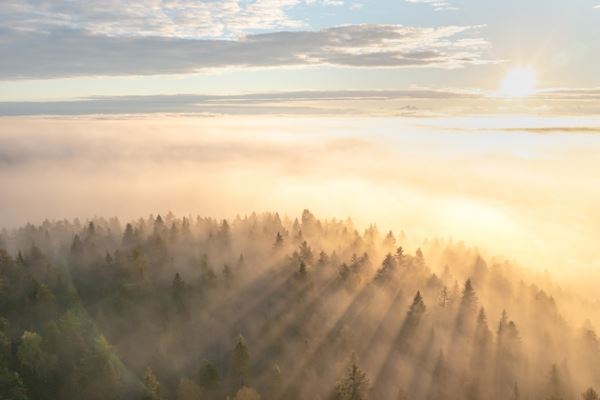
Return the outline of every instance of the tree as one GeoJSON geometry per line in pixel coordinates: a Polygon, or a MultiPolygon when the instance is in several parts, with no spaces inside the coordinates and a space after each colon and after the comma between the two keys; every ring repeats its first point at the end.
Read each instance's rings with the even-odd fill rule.
{"type": "Polygon", "coordinates": [[[512,400],[520,400],[520,393],[519,388],[517,383],[516,382],[513,389],[513,393],[512,400]]]}
{"type": "Polygon", "coordinates": [[[384,259],[381,266],[377,272],[376,279],[381,282],[383,282],[389,278],[395,269],[397,264],[396,259],[389,252],[384,259]]]}
{"type": "Polygon", "coordinates": [[[448,369],[446,365],[445,359],[442,351],[441,350],[436,361],[432,374],[431,386],[429,391],[428,400],[434,400],[444,398],[447,393],[448,379],[448,369]]]}
{"type": "Polygon", "coordinates": [[[457,316],[456,316],[454,332],[455,337],[461,337],[470,336],[474,327],[477,303],[477,298],[470,279],[465,282],[457,316]]]}
{"type": "Polygon", "coordinates": [[[166,227],[164,222],[162,218],[159,214],[155,220],[154,222],[153,231],[154,235],[158,235],[159,236],[164,234],[166,230],[166,227]]]}
{"type": "Polygon", "coordinates": [[[414,261],[414,265],[419,268],[421,268],[425,267],[425,259],[422,251],[420,247],[416,251],[414,261]]]}
{"type": "Polygon", "coordinates": [[[549,388],[549,393],[548,400],[559,400],[563,399],[563,385],[560,376],[558,366],[554,363],[550,369],[549,376],[549,382],[548,390],[549,388]]]}
{"type": "Polygon", "coordinates": [[[21,378],[17,372],[10,371],[8,368],[0,363],[0,400],[28,400],[27,390],[21,378]]]}
{"type": "Polygon", "coordinates": [[[356,355],[353,352],[344,377],[339,380],[335,388],[335,392],[336,400],[362,400],[367,399],[367,393],[369,386],[369,380],[364,372],[358,367],[356,355]]]}
{"type": "Polygon", "coordinates": [[[326,252],[322,250],[319,254],[319,257],[317,262],[317,266],[322,267],[323,267],[329,263],[329,257],[326,252]]]}
{"type": "Polygon", "coordinates": [[[277,249],[281,248],[283,245],[284,240],[282,234],[279,232],[277,232],[274,244],[274,247],[277,249]]]}
{"type": "Polygon", "coordinates": [[[83,244],[81,240],[77,234],[74,237],[73,241],[70,248],[72,258],[73,257],[80,257],[83,253],[83,244]]]}
{"type": "Polygon", "coordinates": [[[490,355],[492,340],[492,334],[487,323],[487,319],[484,308],[481,306],[476,324],[471,365],[473,371],[479,371],[487,365],[486,362],[490,355]]]}
{"type": "Polygon", "coordinates": [[[135,234],[132,225],[128,223],[123,234],[122,242],[123,246],[127,247],[132,246],[135,242],[135,234]]]}
{"type": "Polygon", "coordinates": [[[306,280],[307,276],[307,270],[306,265],[303,260],[302,262],[301,260],[298,272],[298,278],[301,280],[306,280]]]}
{"type": "Polygon", "coordinates": [[[396,243],[396,239],[392,231],[390,230],[387,234],[384,239],[383,244],[386,249],[392,249],[395,247],[396,243]]]}
{"type": "Polygon", "coordinates": [[[39,377],[46,377],[48,366],[48,359],[42,347],[42,337],[35,332],[25,331],[21,337],[21,342],[19,345],[17,352],[17,356],[20,364],[39,377]]]}
{"type": "Polygon", "coordinates": [[[599,397],[596,391],[591,387],[590,387],[583,393],[582,394],[582,399],[585,400],[599,400],[599,397]]]}
{"type": "Polygon", "coordinates": [[[472,310],[477,304],[477,298],[476,294],[474,290],[470,278],[465,283],[461,299],[461,308],[472,310]]]}
{"type": "Polygon", "coordinates": [[[208,256],[205,252],[202,257],[200,261],[201,279],[203,285],[209,288],[215,288],[217,281],[217,276],[214,270],[209,264],[208,256]]]}
{"type": "Polygon", "coordinates": [[[213,390],[217,388],[220,382],[220,378],[219,373],[212,363],[206,362],[201,368],[198,375],[198,381],[200,386],[207,390],[213,390]]]}
{"type": "Polygon", "coordinates": [[[85,349],[84,353],[81,358],[74,377],[76,382],[78,383],[77,394],[88,400],[96,400],[113,399],[118,397],[122,391],[122,379],[117,361],[114,355],[112,348],[104,336],[99,336],[94,342],[90,348],[85,349]]]}
{"type": "Polygon", "coordinates": [[[303,241],[299,247],[299,251],[298,249],[300,259],[305,262],[311,264],[313,260],[313,255],[312,248],[308,245],[307,240],[303,241]]]}
{"type": "Polygon", "coordinates": [[[204,395],[202,389],[195,383],[191,379],[184,378],[179,381],[177,392],[177,400],[200,400],[204,399],[204,395]]]}
{"type": "Polygon", "coordinates": [[[440,291],[439,295],[438,296],[437,303],[441,308],[445,308],[449,305],[451,301],[450,294],[449,294],[447,286],[444,285],[440,291]]]}
{"type": "Polygon", "coordinates": [[[509,321],[506,312],[503,312],[501,319],[498,326],[496,348],[495,383],[495,393],[508,397],[511,393],[514,383],[517,379],[517,375],[520,367],[521,358],[520,337],[518,329],[513,321],[509,321]]]}
{"type": "Polygon", "coordinates": [[[146,262],[141,250],[139,247],[135,247],[131,253],[131,257],[132,273],[135,280],[140,281],[144,281],[145,277],[146,267],[146,262]]]}
{"type": "Polygon", "coordinates": [[[247,374],[248,367],[250,358],[247,346],[245,340],[240,333],[237,340],[234,348],[233,353],[232,367],[234,375],[239,380],[242,386],[246,382],[247,374]]]}
{"type": "Polygon", "coordinates": [[[282,373],[280,367],[275,363],[271,368],[267,376],[267,381],[266,385],[267,397],[270,399],[276,399],[282,389],[283,385],[283,380],[282,373]]]}
{"type": "Polygon", "coordinates": [[[175,304],[179,312],[185,311],[185,284],[178,271],[174,277],[172,285],[172,297],[175,304]]]}
{"type": "Polygon", "coordinates": [[[226,288],[230,288],[232,284],[233,280],[233,273],[230,266],[228,264],[224,264],[223,269],[223,277],[225,284],[226,288]]]}
{"type": "Polygon", "coordinates": [[[144,372],[144,385],[148,394],[143,398],[148,400],[155,399],[161,399],[161,386],[156,376],[151,368],[147,367],[144,372]]]}
{"type": "Polygon", "coordinates": [[[423,297],[418,290],[408,311],[398,334],[399,345],[401,351],[406,352],[411,349],[411,342],[417,332],[418,328],[421,323],[422,318],[426,311],[426,307],[423,301],[423,297]]]}

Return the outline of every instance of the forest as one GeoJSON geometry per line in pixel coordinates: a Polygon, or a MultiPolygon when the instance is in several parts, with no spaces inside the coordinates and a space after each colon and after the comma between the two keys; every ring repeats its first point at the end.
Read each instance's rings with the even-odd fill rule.
{"type": "Polygon", "coordinates": [[[305,209],[297,219],[273,213],[252,214],[227,220],[191,216],[153,215],[124,223],[115,218],[47,221],[1,232],[0,239],[0,400],[116,399],[222,400],[327,399],[348,400],[597,400],[600,387],[600,343],[593,326],[599,320],[600,304],[554,282],[548,274],[532,271],[500,256],[487,254],[452,238],[410,239],[403,232],[381,231],[375,224],[361,230],[351,220],[320,219],[305,209]]]}

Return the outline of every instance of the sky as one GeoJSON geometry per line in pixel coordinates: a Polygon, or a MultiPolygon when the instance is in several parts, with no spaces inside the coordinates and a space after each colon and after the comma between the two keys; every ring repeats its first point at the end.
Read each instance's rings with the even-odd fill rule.
{"type": "Polygon", "coordinates": [[[418,237],[452,237],[537,268],[578,275],[600,270],[597,240],[600,235],[600,42],[600,0],[182,0],[98,1],[1,0],[0,13],[0,228],[52,219],[116,215],[124,219],[165,212],[225,217],[257,211],[278,211],[294,216],[307,207],[323,218],[353,218],[365,227],[373,221],[385,229],[404,230],[418,237]]]}
{"type": "Polygon", "coordinates": [[[600,0],[234,0],[216,1],[182,0],[99,1],[5,0],[0,3],[0,65],[0,115],[69,114],[62,101],[78,101],[84,104],[68,104],[75,114],[156,112],[309,114],[372,113],[381,108],[379,113],[462,114],[502,113],[507,105],[495,96],[507,72],[522,65],[534,70],[537,78],[536,95],[508,108],[524,113],[542,112],[561,115],[598,113],[600,78],[599,74],[600,0]],[[199,100],[181,95],[220,97],[199,100]],[[334,107],[322,98],[332,98],[341,105],[334,107]],[[270,97],[273,93],[291,93],[274,100],[270,97]],[[584,104],[573,105],[573,99],[584,99],[584,104]],[[392,106],[380,98],[397,100],[392,106]],[[315,105],[315,96],[322,100],[315,105]]]}

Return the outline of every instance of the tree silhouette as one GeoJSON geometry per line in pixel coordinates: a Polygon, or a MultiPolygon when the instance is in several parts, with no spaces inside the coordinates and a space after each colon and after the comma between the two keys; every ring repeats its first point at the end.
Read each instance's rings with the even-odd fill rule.
{"type": "Polygon", "coordinates": [[[242,387],[246,382],[249,363],[250,358],[247,346],[245,340],[240,333],[236,342],[235,346],[233,350],[233,354],[232,367],[234,375],[239,382],[242,387]]]}
{"type": "Polygon", "coordinates": [[[357,366],[357,356],[353,353],[346,370],[346,374],[337,382],[335,389],[335,395],[337,400],[363,400],[367,399],[367,393],[369,386],[369,381],[365,373],[357,366]]]}

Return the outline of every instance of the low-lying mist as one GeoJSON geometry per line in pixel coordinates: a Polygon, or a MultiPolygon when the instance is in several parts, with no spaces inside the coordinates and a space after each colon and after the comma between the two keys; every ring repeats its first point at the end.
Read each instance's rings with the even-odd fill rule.
{"type": "Polygon", "coordinates": [[[363,228],[374,221],[384,229],[402,229],[416,237],[453,237],[535,268],[565,275],[576,282],[582,274],[595,274],[600,266],[596,239],[600,236],[600,136],[589,133],[588,125],[597,127],[599,121],[573,121],[562,119],[470,119],[328,118],[174,117],[141,116],[128,118],[5,118],[0,120],[0,205],[0,226],[9,227],[42,220],[107,215],[130,218],[168,210],[184,215],[192,213],[223,218],[259,210],[276,210],[291,215],[306,207],[324,216],[343,218],[350,215],[363,228]]]}

